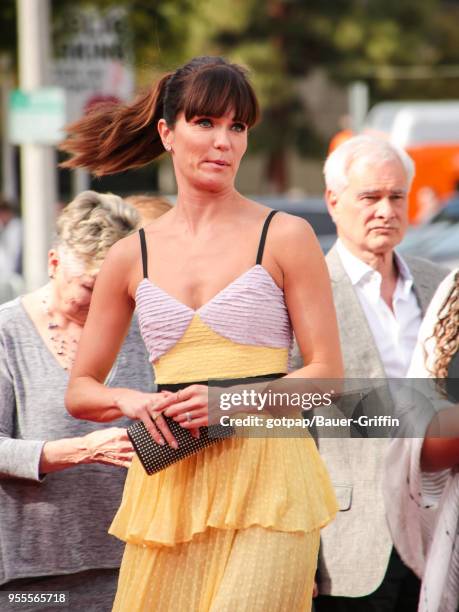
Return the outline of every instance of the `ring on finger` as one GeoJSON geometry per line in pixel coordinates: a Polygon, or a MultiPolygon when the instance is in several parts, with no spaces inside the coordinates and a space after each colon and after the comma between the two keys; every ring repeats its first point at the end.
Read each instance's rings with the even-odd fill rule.
{"type": "Polygon", "coordinates": [[[153,412],[151,415],[152,420],[155,421],[163,414],[160,412],[153,412]]]}
{"type": "Polygon", "coordinates": [[[193,420],[190,412],[186,412],[185,414],[187,422],[189,423],[193,422],[191,421],[193,420]]]}

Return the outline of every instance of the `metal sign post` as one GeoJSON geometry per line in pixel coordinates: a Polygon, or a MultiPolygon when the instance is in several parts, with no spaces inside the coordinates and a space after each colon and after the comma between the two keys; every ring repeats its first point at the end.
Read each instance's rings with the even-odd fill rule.
{"type": "MultiPolygon", "coordinates": [[[[57,192],[56,158],[54,149],[51,145],[35,144],[21,144],[21,199],[24,234],[24,277],[27,290],[35,289],[47,281],[47,252],[50,246],[54,221],[57,192]]],[[[49,84],[49,59],[50,53],[49,24],[49,0],[17,0],[19,52],[19,79],[21,91],[30,92],[49,84]]]]}

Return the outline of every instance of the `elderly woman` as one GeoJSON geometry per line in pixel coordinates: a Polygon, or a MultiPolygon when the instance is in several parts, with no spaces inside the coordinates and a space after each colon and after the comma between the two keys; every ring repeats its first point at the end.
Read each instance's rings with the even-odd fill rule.
{"type": "MultiPolygon", "coordinates": [[[[127,467],[132,459],[132,448],[121,420],[116,427],[79,421],[69,416],[64,407],[64,395],[91,299],[93,286],[101,263],[111,245],[134,230],[139,224],[138,212],[117,196],[85,191],[66,207],[58,219],[56,244],[48,254],[49,283],[27,295],[0,306],[0,609],[4,610],[9,602],[4,592],[65,591],[70,592],[69,610],[109,610],[113,599],[122,550],[120,543],[107,536],[107,529],[119,503],[127,467]]],[[[111,387],[128,387],[149,392],[153,386],[152,373],[136,325],[132,325],[119,354],[105,381],[111,387]]],[[[33,603],[20,609],[48,609],[33,603]]]]}

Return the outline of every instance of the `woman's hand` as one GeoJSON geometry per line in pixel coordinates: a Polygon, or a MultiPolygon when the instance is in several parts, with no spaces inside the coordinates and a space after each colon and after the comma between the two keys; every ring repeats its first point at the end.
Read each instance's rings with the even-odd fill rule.
{"type": "Polygon", "coordinates": [[[133,448],[125,428],[111,427],[95,431],[80,437],[48,441],[43,446],[40,458],[39,473],[42,475],[67,469],[82,464],[99,463],[125,467],[129,467],[133,456],[133,448]]]}
{"type": "Polygon", "coordinates": [[[199,431],[199,427],[211,425],[217,423],[221,412],[217,410],[217,406],[209,405],[209,400],[208,387],[205,385],[191,385],[163,399],[161,407],[164,415],[172,418],[184,428],[190,430],[195,436],[199,431]]]}
{"type": "Polygon", "coordinates": [[[126,429],[118,427],[111,427],[92,432],[82,437],[85,450],[83,463],[98,463],[125,467],[129,467],[134,454],[133,448],[128,436],[126,429]]]}
{"type": "Polygon", "coordinates": [[[167,442],[172,448],[177,449],[178,444],[161,413],[164,401],[175,394],[167,391],[163,391],[159,393],[147,393],[126,389],[121,389],[115,399],[115,404],[124,415],[132,419],[141,420],[153,438],[158,444],[163,445],[167,442]]]}

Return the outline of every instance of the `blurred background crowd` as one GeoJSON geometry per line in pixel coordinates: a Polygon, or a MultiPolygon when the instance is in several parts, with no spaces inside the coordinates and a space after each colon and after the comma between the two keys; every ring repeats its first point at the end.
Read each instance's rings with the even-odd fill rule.
{"type": "Polygon", "coordinates": [[[85,188],[120,194],[159,193],[174,197],[175,182],[168,158],[120,175],[98,178],[79,170],[72,173],[56,166],[63,158],[56,148],[64,124],[77,118],[99,101],[131,99],[133,92],[151,83],[155,76],[195,55],[220,54],[248,66],[262,105],[263,120],[252,133],[249,152],[238,175],[238,190],[267,204],[308,218],[319,235],[325,252],[334,241],[336,231],[323,203],[322,165],[327,153],[352,134],[363,132],[382,134],[408,151],[416,163],[416,174],[410,198],[411,228],[400,250],[454,266],[459,259],[459,40],[456,34],[459,11],[458,0],[338,0],[327,3],[311,0],[222,0],[216,5],[208,0],[2,0],[0,5],[1,169],[0,236],[0,301],[6,301],[25,286],[33,288],[44,282],[46,252],[50,244],[56,211],[85,188]]]}

